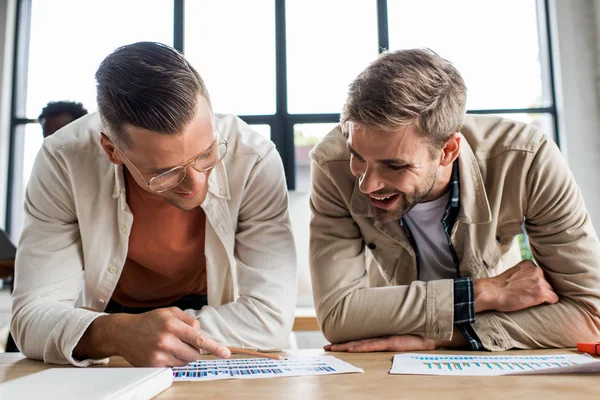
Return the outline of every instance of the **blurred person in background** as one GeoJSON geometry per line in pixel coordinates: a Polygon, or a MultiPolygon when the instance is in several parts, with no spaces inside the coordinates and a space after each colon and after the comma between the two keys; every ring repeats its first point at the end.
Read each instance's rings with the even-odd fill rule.
{"type": "Polygon", "coordinates": [[[53,134],[60,129],[77,119],[86,115],[89,112],[83,107],[82,103],[69,101],[57,101],[55,102],[50,102],[43,108],[38,120],[42,128],[44,138],[45,138],[53,134]]]}

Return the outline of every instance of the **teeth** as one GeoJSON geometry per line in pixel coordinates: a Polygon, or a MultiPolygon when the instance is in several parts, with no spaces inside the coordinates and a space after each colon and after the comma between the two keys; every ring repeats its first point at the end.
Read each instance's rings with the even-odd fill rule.
{"type": "Polygon", "coordinates": [[[370,197],[376,200],[381,201],[386,200],[395,195],[393,194],[386,196],[382,196],[370,195],[370,197]]]}

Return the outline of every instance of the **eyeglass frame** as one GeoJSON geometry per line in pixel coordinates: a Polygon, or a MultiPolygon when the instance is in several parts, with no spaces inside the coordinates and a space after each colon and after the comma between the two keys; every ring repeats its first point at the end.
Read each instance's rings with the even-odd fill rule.
{"type": "MultiPolygon", "coordinates": [[[[110,137],[109,139],[112,145],[114,145],[125,158],[134,168],[137,173],[142,179],[149,190],[155,193],[163,193],[172,189],[185,180],[187,173],[187,168],[191,165],[197,172],[207,172],[215,168],[218,164],[222,162],[226,155],[228,150],[228,141],[219,133],[222,141],[218,142],[215,140],[214,144],[209,148],[187,161],[153,177],[146,181],[146,179],[135,164],[119,146],[110,137]],[[164,190],[158,191],[152,189],[151,182],[158,177],[168,174],[180,168],[184,170],[183,178],[176,184],[164,190]],[[221,144],[225,144],[225,151],[222,158],[219,161],[209,168],[201,170],[195,167],[194,162],[200,157],[221,145],[221,144]]],[[[100,132],[107,136],[104,132],[100,132]]]]}

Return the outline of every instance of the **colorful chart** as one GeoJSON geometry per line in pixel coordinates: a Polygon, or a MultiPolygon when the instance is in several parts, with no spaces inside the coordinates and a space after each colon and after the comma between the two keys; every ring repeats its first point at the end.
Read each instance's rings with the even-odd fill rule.
{"type": "Polygon", "coordinates": [[[173,376],[175,381],[230,379],[243,379],[294,376],[323,375],[358,372],[362,373],[362,370],[334,357],[320,357],[301,358],[295,357],[282,360],[275,360],[264,358],[248,358],[220,360],[199,360],[191,363],[184,367],[173,367],[173,376]]]}
{"type": "Polygon", "coordinates": [[[587,355],[573,354],[562,354],[542,356],[502,356],[436,355],[414,354],[395,354],[392,368],[390,373],[395,374],[453,375],[479,376],[484,375],[500,375],[534,373],[553,373],[600,370],[600,360],[594,358],[587,355]]]}

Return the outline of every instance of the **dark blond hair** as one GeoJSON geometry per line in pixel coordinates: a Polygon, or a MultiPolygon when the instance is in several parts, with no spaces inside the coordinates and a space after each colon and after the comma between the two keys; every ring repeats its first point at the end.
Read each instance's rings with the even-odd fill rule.
{"type": "Polygon", "coordinates": [[[429,49],[414,49],[384,52],[361,73],[350,85],[347,100],[340,119],[343,131],[347,134],[351,124],[390,132],[414,124],[420,133],[429,139],[432,147],[437,152],[447,140],[451,134],[459,131],[462,125],[465,113],[466,97],[466,87],[460,74],[452,64],[429,49]]]}

